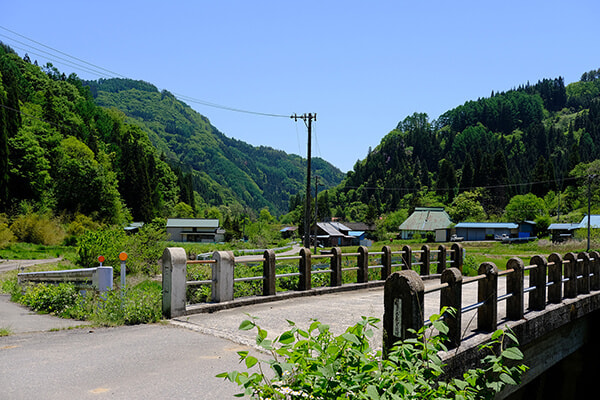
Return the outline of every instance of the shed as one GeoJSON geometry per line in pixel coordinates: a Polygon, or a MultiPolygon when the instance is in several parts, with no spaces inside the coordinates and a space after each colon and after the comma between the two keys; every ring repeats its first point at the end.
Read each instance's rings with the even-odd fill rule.
{"type": "Polygon", "coordinates": [[[465,237],[465,240],[473,241],[492,240],[503,235],[503,234],[509,236],[518,234],[519,225],[515,223],[501,223],[479,222],[463,222],[455,225],[456,232],[457,236],[465,237]]]}

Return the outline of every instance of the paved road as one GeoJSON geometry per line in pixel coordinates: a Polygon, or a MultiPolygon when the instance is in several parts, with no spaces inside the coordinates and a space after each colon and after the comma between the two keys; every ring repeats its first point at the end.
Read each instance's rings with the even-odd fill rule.
{"type": "Polygon", "coordinates": [[[16,269],[23,267],[29,267],[29,266],[45,264],[50,263],[56,263],[62,260],[62,258],[54,258],[50,259],[30,260],[0,260],[0,273],[16,269]]]}
{"type": "MultiPolygon", "coordinates": [[[[237,350],[257,351],[253,348],[255,333],[251,331],[238,331],[239,324],[250,315],[258,317],[259,324],[269,332],[269,338],[287,329],[287,320],[292,320],[305,329],[313,317],[329,325],[334,333],[340,333],[363,316],[383,317],[383,288],[377,288],[292,299],[179,318],[160,324],[112,328],[83,328],[48,332],[49,328],[63,321],[52,317],[35,315],[29,327],[21,325],[21,321],[29,317],[24,309],[7,301],[6,297],[0,297],[0,327],[11,326],[15,334],[0,338],[0,399],[25,399],[38,398],[67,400],[74,399],[161,399],[165,398],[190,399],[229,399],[239,391],[237,386],[214,377],[219,372],[245,369],[238,362],[237,350]],[[16,306],[17,310],[4,312],[16,306]]],[[[425,297],[425,313],[429,315],[438,311],[439,301],[434,293],[425,297]]],[[[464,302],[475,302],[477,285],[469,285],[463,290],[464,302]]],[[[378,329],[372,343],[376,347],[381,346],[381,329],[378,329]]],[[[464,317],[462,326],[467,326],[472,314],[464,317]]],[[[258,357],[266,360],[265,354],[258,357]]]]}

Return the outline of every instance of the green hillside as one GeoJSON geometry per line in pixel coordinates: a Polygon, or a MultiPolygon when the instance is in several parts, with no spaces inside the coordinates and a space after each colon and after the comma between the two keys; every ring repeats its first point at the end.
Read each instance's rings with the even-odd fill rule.
{"type": "MultiPolygon", "coordinates": [[[[163,153],[169,162],[192,174],[194,178],[194,187],[206,202],[211,205],[227,204],[234,200],[257,211],[266,206],[274,214],[281,214],[288,211],[290,196],[302,191],[305,186],[306,161],[300,157],[264,146],[254,147],[244,142],[227,137],[210,124],[208,119],[195,111],[165,90],[161,92],[154,86],[145,82],[122,79],[109,79],[85,83],[91,90],[97,104],[103,107],[119,109],[128,116],[128,121],[139,126],[145,131],[156,148],[163,153]]],[[[314,165],[315,173],[321,177],[323,186],[329,188],[342,182],[343,174],[329,163],[316,159],[314,165]]]]}
{"type": "MultiPolygon", "coordinates": [[[[426,114],[416,113],[401,121],[364,160],[357,162],[339,187],[328,194],[338,206],[332,212],[333,216],[348,218],[348,214],[362,207],[362,214],[380,215],[427,205],[446,206],[452,211],[468,200],[475,200],[477,211],[470,218],[499,220],[512,217],[506,215],[505,208],[514,197],[530,193],[543,200],[543,210],[523,210],[522,215],[532,219],[542,216],[554,216],[579,210],[586,213],[587,197],[587,171],[596,166],[600,148],[600,70],[583,73],[581,80],[565,86],[562,78],[541,80],[534,85],[527,84],[506,92],[492,93],[490,97],[470,101],[447,112],[432,122],[426,114]]],[[[593,199],[597,205],[598,191],[594,185],[593,199]]],[[[455,215],[457,223],[465,215],[455,215]]]]}

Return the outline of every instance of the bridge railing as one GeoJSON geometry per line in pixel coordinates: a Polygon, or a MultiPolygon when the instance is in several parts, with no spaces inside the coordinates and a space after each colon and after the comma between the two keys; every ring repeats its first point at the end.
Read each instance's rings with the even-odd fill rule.
{"type": "Polygon", "coordinates": [[[167,248],[163,254],[163,314],[167,317],[173,317],[185,314],[188,306],[186,296],[189,287],[210,286],[210,303],[233,302],[236,284],[252,282],[262,282],[262,286],[259,290],[261,296],[282,296],[277,291],[277,281],[284,279],[297,279],[294,292],[305,292],[313,290],[313,277],[322,274],[329,274],[329,284],[326,290],[333,290],[350,286],[357,288],[373,285],[383,285],[388,276],[395,270],[407,270],[418,269],[420,274],[429,276],[433,268],[438,275],[449,266],[462,271],[463,261],[463,250],[460,244],[454,243],[449,250],[444,244],[432,250],[427,244],[415,251],[409,246],[405,246],[399,251],[392,251],[391,246],[384,246],[380,252],[370,252],[366,246],[360,246],[356,252],[343,253],[341,248],[335,247],[321,254],[312,254],[309,248],[301,248],[297,256],[279,256],[272,250],[265,250],[262,256],[248,256],[236,257],[230,251],[215,251],[211,260],[201,260],[187,261],[184,248],[167,248]],[[194,264],[208,264],[211,268],[211,279],[187,280],[187,267],[194,264]],[[236,275],[237,266],[243,264],[262,264],[262,275],[240,277],[236,275]],[[281,263],[287,264],[286,272],[281,273],[281,263]],[[294,265],[291,273],[289,266],[290,261],[294,265]],[[343,284],[351,279],[355,282],[343,284]],[[371,271],[380,270],[379,274],[371,271]]]}
{"type": "Polygon", "coordinates": [[[439,284],[430,286],[426,289],[420,276],[413,271],[401,271],[393,274],[386,280],[384,295],[384,348],[390,348],[396,341],[407,338],[424,326],[424,294],[440,291],[440,311],[445,307],[452,308],[455,312],[444,312],[443,318],[448,326],[448,348],[460,346],[462,332],[462,313],[477,310],[477,330],[483,332],[494,332],[498,326],[498,306],[500,301],[506,301],[506,320],[515,321],[523,318],[525,311],[524,295],[529,294],[528,308],[533,311],[543,311],[548,304],[559,304],[565,299],[574,298],[581,294],[588,294],[592,291],[600,290],[600,253],[594,252],[568,253],[563,257],[557,253],[553,253],[547,258],[542,255],[533,256],[527,266],[520,258],[514,257],[507,262],[506,270],[500,271],[493,262],[483,262],[478,269],[478,275],[473,277],[463,277],[459,269],[451,267],[442,272],[439,284]],[[462,292],[463,285],[477,283],[477,303],[463,305],[462,292]],[[499,294],[497,279],[502,276],[506,276],[506,293],[499,294]],[[525,285],[524,272],[529,270],[529,286],[525,285]]]}

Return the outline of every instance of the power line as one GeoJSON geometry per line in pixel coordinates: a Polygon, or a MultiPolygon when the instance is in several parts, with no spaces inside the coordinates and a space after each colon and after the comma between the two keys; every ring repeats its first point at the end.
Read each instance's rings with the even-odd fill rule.
{"type": "MultiPolygon", "coordinates": [[[[12,34],[43,47],[51,51],[62,55],[71,59],[87,65],[87,67],[79,64],[74,61],[69,60],[47,51],[40,49],[4,34],[0,35],[12,41],[28,47],[30,49],[16,46],[27,53],[35,54],[41,57],[47,57],[34,52],[36,51],[41,52],[53,57],[57,58],[71,67],[78,68],[86,72],[94,74],[103,77],[112,77],[116,76],[125,79],[129,79],[121,74],[102,67],[49,46],[0,25],[0,28],[12,34]],[[35,51],[31,51],[33,48],[35,51]]],[[[289,118],[289,115],[260,112],[223,105],[207,101],[181,94],[173,93],[180,100],[233,112],[243,113],[261,116],[283,118],[289,118]]],[[[61,63],[62,62],[51,59],[53,61],[61,63]]]]}

